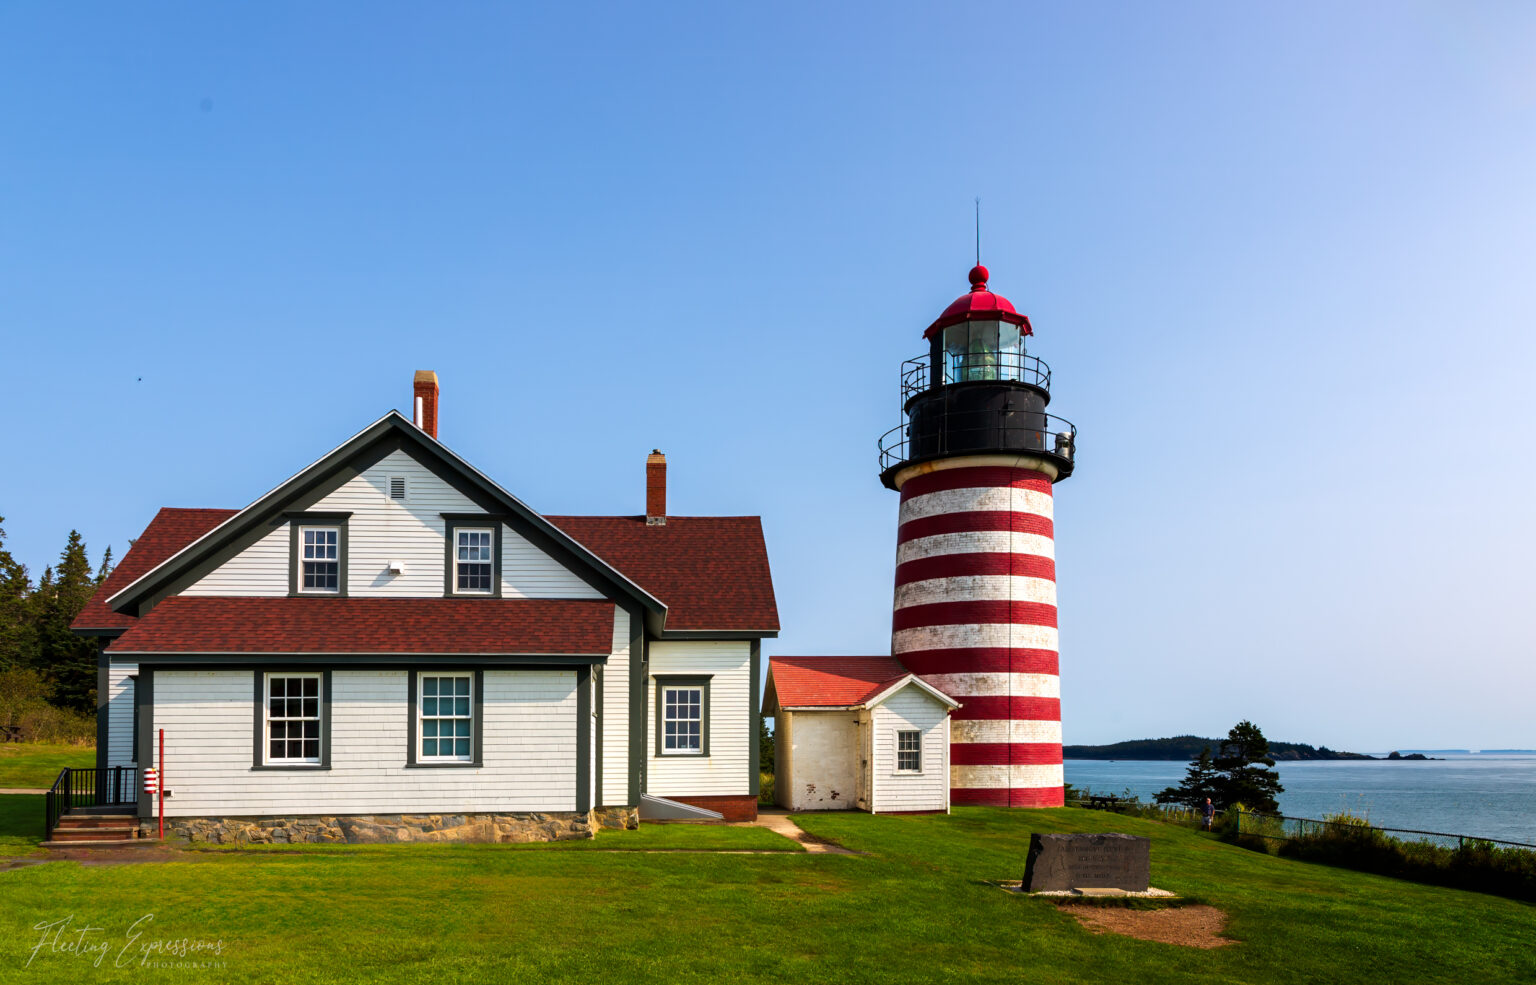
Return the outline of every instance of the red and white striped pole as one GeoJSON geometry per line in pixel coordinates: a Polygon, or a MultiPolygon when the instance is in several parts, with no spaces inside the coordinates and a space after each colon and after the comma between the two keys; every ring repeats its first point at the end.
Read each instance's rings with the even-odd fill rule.
{"type": "Polygon", "coordinates": [[[951,796],[954,804],[1049,808],[1063,805],[1063,773],[1051,476],[1036,470],[995,464],[996,455],[985,459],[958,457],[915,469],[894,479],[901,495],[892,651],[910,670],[963,703],[951,720],[951,796]]]}

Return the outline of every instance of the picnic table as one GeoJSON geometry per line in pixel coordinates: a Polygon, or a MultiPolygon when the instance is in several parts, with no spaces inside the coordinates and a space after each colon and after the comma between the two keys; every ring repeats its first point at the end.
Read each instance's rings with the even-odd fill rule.
{"type": "Polygon", "coordinates": [[[0,725],[0,742],[17,742],[21,741],[21,732],[22,730],[20,725],[0,725]]]}
{"type": "Polygon", "coordinates": [[[1088,798],[1087,808],[1092,809],[1107,810],[1114,811],[1120,806],[1121,798],[1116,795],[1090,795],[1088,798]]]}

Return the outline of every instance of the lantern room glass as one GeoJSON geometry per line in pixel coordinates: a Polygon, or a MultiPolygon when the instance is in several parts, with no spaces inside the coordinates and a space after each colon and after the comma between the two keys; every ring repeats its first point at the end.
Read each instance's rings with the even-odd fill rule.
{"type": "Polygon", "coordinates": [[[1019,326],[998,320],[978,320],[964,322],[945,328],[943,338],[944,360],[943,383],[1000,380],[1017,380],[1022,378],[1024,349],[1019,326]]]}

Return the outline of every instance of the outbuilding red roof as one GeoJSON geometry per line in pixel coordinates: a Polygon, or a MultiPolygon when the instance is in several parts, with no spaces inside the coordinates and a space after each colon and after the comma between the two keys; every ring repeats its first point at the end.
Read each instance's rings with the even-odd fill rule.
{"type": "Polygon", "coordinates": [[[614,605],[608,601],[521,599],[217,597],[175,596],[162,601],[113,642],[111,650],[120,653],[256,653],[295,654],[320,653],[524,654],[606,655],[612,650],[614,605]]]}
{"type": "Polygon", "coordinates": [[[644,516],[548,516],[544,517],[667,606],[667,630],[778,631],[779,621],[761,522],[759,517],[667,517],[665,525],[648,525],[644,516]]]}
{"type": "Polygon", "coordinates": [[[799,657],[772,657],[769,661],[769,692],[777,706],[787,708],[822,707],[843,707],[857,705],[881,691],[887,685],[909,673],[895,657],[799,657]]]}
{"type": "Polygon", "coordinates": [[[72,623],[71,628],[78,631],[122,629],[136,622],[134,617],[111,610],[106,604],[106,600],[239,511],[228,509],[179,508],[162,508],[93,595],[72,623]]]}
{"type": "Polygon", "coordinates": [[[978,264],[969,273],[970,291],[950,304],[940,316],[924,333],[924,339],[930,338],[937,332],[949,326],[972,320],[996,320],[1018,325],[1023,335],[1033,335],[1028,317],[1018,313],[1009,299],[988,290],[989,270],[978,264]]]}

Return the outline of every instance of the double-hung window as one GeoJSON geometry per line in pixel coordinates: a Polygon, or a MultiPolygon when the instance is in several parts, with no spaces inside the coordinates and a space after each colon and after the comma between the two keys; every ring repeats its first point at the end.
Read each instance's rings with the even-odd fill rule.
{"type": "Polygon", "coordinates": [[[415,673],[415,740],[412,761],[418,765],[473,763],[478,760],[478,731],[476,719],[479,708],[477,674],[472,672],[446,673],[433,671],[415,673]]]}
{"type": "Polygon", "coordinates": [[[494,528],[455,527],[454,578],[454,589],[456,593],[471,594],[492,594],[494,582],[494,528]]]}
{"type": "Polygon", "coordinates": [[[921,772],[921,732],[917,730],[898,730],[896,734],[896,768],[898,772],[921,772]]]}
{"type": "Polygon", "coordinates": [[[707,678],[658,676],[656,682],[657,714],[657,754],[662,756],[685,755],[708,756],[709,682],[707,678]]]}
{"type": "Polygon", "coordinates": [[[336,594],[340,592],[340,528],[335,526],[300,526],[299,531],[300,566],[299,579],[299,590],[304,593],[325,593],[336,594]]]}
{"type": "Polygon", "coordinates": [[[264,762],[269,765],[322,765],[322,676],[318,673],[267,673],[265,677],[265,739],[264,762]]]}

